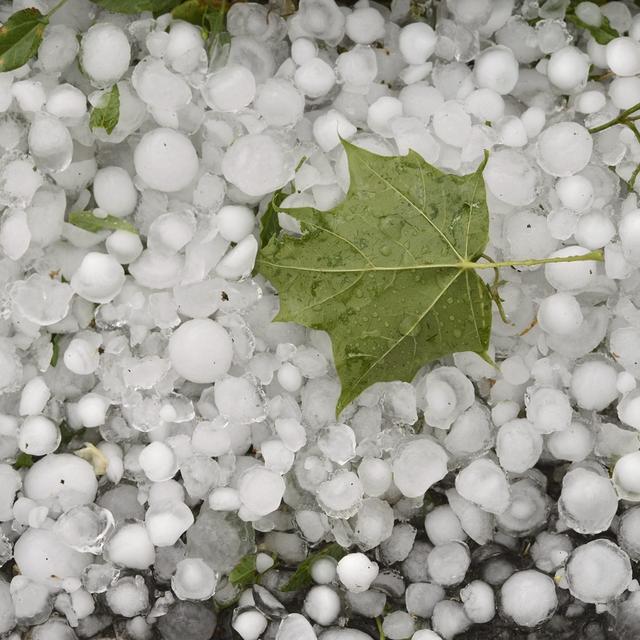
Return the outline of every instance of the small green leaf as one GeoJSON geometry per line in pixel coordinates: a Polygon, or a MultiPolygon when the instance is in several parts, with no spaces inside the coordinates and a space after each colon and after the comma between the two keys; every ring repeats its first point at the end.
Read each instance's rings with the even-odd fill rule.
{"type": "Polygon", "coordinates": [[[174,19],[178,20],[182,20],[201,27],[204,25],[204,17],[207,10],[207,4],[198,0],[187,0],[173,9],[171,12],[174,19]]]}
{"type": "Polygon", "coordinates": [[[313,581],[311,575],[311,570],[313,563],[322,558],[330,557],[339,560],[347,554],[348,550],[344,548],[337,543],[331,543],[318,551],[309,555],[298,567],[289,580],[280,590],[286,592],[298,591],[311,585],[313,581]]]}
{"type": "Polygon", "coordinates": [[[256,554],[248,554],[242,558],[236,566],[232,570],[229,575],[229,580],[232,584],[240,589],[244,589],[251,585],[256,583],[258,579],[258,573],[256,567],[256,554]]]}
{"type": "Polygon", "coordinates": [[[120,110],[120,98],[118,85],[114,84],[110,92],[104,95],[101,100],[102,106],[92,108],[90,116],[90,126],[92,129],[99,128],[104,128],[107,134],[111,134],[117,125],[119,120],[120,110]]]}
{"type": "Polygon", "coordinates": [[[598,44],[605,45],[615,38],[620,37],[620,34],[611,26],[607,17],[603,15],[601,23],[599,26],[590,25],[584,22],[573,13],[568,13],[565,17],[566,21],[570,22],[578,27],[586,30],[591,34],[598,44]]]}
{"type": "Polygon", "coordinates": [[[48,23],[48,18],[35,8],[28,8],[14,13],[0,29],[0,72],[5,72],[13,70],[22,66],[35,56],[42,41],[45,28],[48,23]]]}
{"type": "Polygon", "coordinates": [[[29,468],[34,464],[33,457],[29,454],[21,452],[16,459],[13,465],[14,469],[29,468]]]}
{"type": "Polygon", "coordinates": [[[50,360],[50,364],[52,367],[56,367],[58,361],[59,355],[59,341],[63,334],[52,334],[51,338],[52,350],[52,355],[50,360]]]}
{"type": "Polygon", "coordinates": [[[271,238],[279,233],[280,229],[278,218],[278,212],[283,201],[288,195],[282,189],[275,192],[268,206],[260,220],[261,228],[260,234],[261,246],[265,247],[271,238]]]}
{"type": "Polygon", "coordinates": [[[78,211],[69,214],[69,222],[74,225],[87,231],[94,233],[104,230],[122,230],[137,234],[136,228],[130,223],[122,219],[115,216],[109,215],[103,218],[99,217],[88,211],[78,211]]]}

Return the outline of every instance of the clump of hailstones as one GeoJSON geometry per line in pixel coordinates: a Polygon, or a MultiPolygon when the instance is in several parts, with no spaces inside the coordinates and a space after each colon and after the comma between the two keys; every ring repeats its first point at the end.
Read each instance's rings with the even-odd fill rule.
{"type": "MultiPolygon", "coordinates": [[[[113,635],[134,640],[206,640],[221,633],[248,640],[449,640],[482,627],[500,638],[539,633],[599,638],[612,628],[621,640],[640,636],[634,563],[640,559],[640,431],[639,209],[640,13],[621,2],[516,3],[512,0],[443,0],[437,3],[301,0],[292,14],[278,4],[232,3],[219,34],[168,14],[116,14],[86,0],[70,0],[49,18],[36,58],[0,76],[0,323],[0,636],[60,640],[113,635]],[[336,417],[339,387],[329,340],[320,332],[276,321],[278,294],[255,270],[261,218],[279,191],[283,207],[330,209],[343,200],[351,182],[341,139],[382,155],[417,154],[446,173],[474,172],[489,151],[484,177],[491,223],[487,254],[497,261],[558,258],[556,263],[502,270],[497,280],[491,352],[486,359],[463,352],[425,366],[411,382],[392,381],[372,386],[336,417]],[[601,249],[604,262],[561,260],[601,249]],[[115,95],[118,109],[108,127],[103,113],[115,95]],[[92,224],[72,224],[78,211],[92,224]]],[[[287,232],[299,232],[283,212],[278,221],[287,232]]],[[[3,23],[18,6],[0,9],[3,23]]]]}

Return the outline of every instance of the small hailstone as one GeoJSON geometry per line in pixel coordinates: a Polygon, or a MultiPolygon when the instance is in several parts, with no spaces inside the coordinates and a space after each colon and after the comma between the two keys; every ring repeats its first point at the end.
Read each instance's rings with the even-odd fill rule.
{"type": "Polygon", "coordinates": [[[610,479],[591,470],[579,467],[567,472],[562,481],[562,489],[558,502],[558,509],[561,520],[570,528],[582,534],[595,534],[608,529],[616,513],[618,505],[618,496],[610,479]]]}
{"type": "MultiPolygon", "coordinates": [[[[545,276],[548,282],[555,288],[560,291],[579,291],[587,287],[595,278],[597,270],[597,262],[593,260],[584,260],[582,261],[550,263],[545,265],[545,276]]],[[[588,249],[578,246],[568,246],[554,252],[548,257],[563,257],[583,255],[590,253],[588,249]]]]}
{"type": "MultiPolygon", "coordinates": [[[[310,572],[313,580],[316,584],[330,584],[335,580],[337,573],[337,563],[333,558],[327,557],[317,559],[311,566],[310,572]]],[[[369,563],[373,565],[377,563],[369,563]]]]}
{"type": "Polygon", "coordinates": [[[294,75],[294,82],[297,88],[305,95],[310,98],[318,98],[327,94],[333,87],[336,80],[334,71],[332,67],[319,57],[315,57],[308,60],[298,67],[294,75]]]}
{"type": "Polygon", "coordinates": [[[266,516],[279,508],[285,489],[285,484],[281,476],[277,473],[260,465],[254,465],[245,471],[238,480],[238,488],[239,496],[245,508],[251,512],[260,516],[266,516]]]}
{"type": "Polygon", "coordinates": [[[18,435],[18,445],[21,451],[31,455],[41,456],[54,452],[60,444],[61,436],[60,431],[54,422],[47,418],[41,415],[31,415],[25,419],[20,428],[18,435]]]}
{"type": "Polygon", "coordinates": [[[366,591],[378,575],[378,567],[377,563],[372,561],[365,555],[361,553],[353,553],[345,555],[338,563],[337,568],[337,574],[340,581],[350,592],[359,593],[366,591]]]}
{"type": "Polygon", "coordinates": [[[302,448],[306,443],[306,432],[303,426],[296,419],[290,418],[281,418],[275,420],[275,428],[276,432],[286,446],[291,450],[295,452],[302,448]]]}
{"type": "Polygon", "coordinates": [[[246,135],[236,139],[226,152],[222,161],[222,170],[225,178],[243,192],[251,196],[263,196],[280,188],[292,179],[294,167],[290,155],[279,141],[270,135],[262,133],[246,135]]]}
{"type": "Polygon", "coordinates": [[[93,178],[93,192],[97,205],[111,215],[118,217],[123,217],[132,214],[137,204],[137,193],[129,173],[120,167],[116,166],[110,166],[99,169],[93,178]]]}
{"type": "Polygon", "coordinates": [[[105,548],[106,557],[113,563],[127,568],[143,570],[152,565],[155,560],[155,550],[152,542],[144,525],[140,523],[122,525],[113,535],[108,542],[105,548]]]}
{"type": "Polygon", "coordinates": [[[149,603],[149,595],[147,587],[142,576],[139,575],[135,576],[128,576],[118,579],[117,582],[108,588],[106,594],[106,603],[113,613],[129,618],[136,616],[145,611],[149,603]]]}
{"type": "Polygon", "coordinates": [[[340,144],[340,139],[349,139],[356,133],[357,129],[346,117],[336,110],[332,109],[326,113],[321,115],[314,121],[313,128],[313,132],[315,140],[323,151],[328,152],[340,144]]]}
{"type": "Polygon", "coordinates": [[[74,120],[81,118],[86,112],[86,98],[83,92],[77,88],[69,84],[65,83],[57,86],[51,91],[47,97],[46,106],[47,111],[58,118],[74,120]]]}
{"type": "Polygon", "coordinates": [[[201,558],[185,558],[178,563],[174,574],[171,580],[172,589],[179,599],[206,600],[212,596],[217,583],[217,577],[213,570],[201,558]]]}
{"type": "Polygon", "coordinates": [[[63,359],[65,366],[71,371],[79,375],[87,375],[92,373],[98,368],[99,360],[99,356],[98,345],[89,340],[82,337],[77,337],[70,342],[64,352],[63,359]]]}
{"type": "Polygon", "coordinates": [[[499,429],[496,440],[496,451],[502,468],[507,471],[517,473],[523,473],[534,466],[542,453],[543,445],[542,437],[527,419],[516,419],[503,424],[499,429]]]}
{"type": "Polygon", "coordinates": [[[327,458],[340,465],[344,465],[355,456],[356,450],[356,438],[354,432],[348,425],[342,424],[326,426],[320,433],[318,439],[318,446],[327,458]]]}
{"type": "Polygon", "coordinates": [[[109,302],[117,296],[125,282],[125,276],[123,268],[111,255],[95,252],[87,253],[71,278],[71,287],[78,295],[92,302],[103,303],[109,302]]]}
{"type": "Polygon", "coordinates": [[[633,452],[620,457],[615,464],[612,475],[612,479],[617,492],[620,498],[632,502],[636,502],[640,501],[640,452],[633,452]]]}
{"type": "Polygon", "coordinates": [[[194,147],[190,140],[183,134],[172,129],[164,128],[156,128],[144,134],[134,151],[134,163],[137,174],[149,187],[164,192],[173,192],[181,190],[193,182],[199,169],[199,161],[194,147]]]}
{"type": "Polygon", "coordinates": [[[408,64],[421,64],[427,61],[435,51],[437,39],[436,33],[429,25],[423,22],[415,22],[402,28],[399,37],[399,48],[403,57],[408,64]]]}
{"type": "Polygon", "coordinates": [[[218,323],[210,319],[199,318],[184,322],[171,336],[169,343],[169,355],[173,368],[183,377],[188,380],[199,383],[209,383],[222,377],[228,370],[231,365],[233,351],[231,339],[225,329],[218,323]]]}
{"type": "Polygon", "coordinates": [[[389,96],[382,96],[370,105],[367,114],[367,124],[371,130],[383,137],[387,138],[392,137],[393,133],[391,127],[392,119],[402,116],[403,110],[403,105],[399,99],[389,96]]]}
{"type": "Polygon", "coordinates": [[[572,93],[580,89],[586,84],[588,76],[590,63],[589,57],[583,52],[575,46],[566,46],[551,54],[547,67],[547,77],[552,85],[566,93],[572,93]]]}
{"type": "Polygon", "coordinates": [[[124,230],[116,230],[106,239],[105,244],[108,253],[112,256],[121,264],[129,264],[135,261],[139,257],[143,250],[142,242],[137,234],[124,230]]]}
{"type": "Polygon", "coordinates": [[[538,138],[536,150],[538,163],[543,170],[551,175],[558,177],[566,177],[574,175],[586,167],[591,157],[593,146],[593,141],[591,135],[586,128],[576,122],[560,122],[550,126],[542,132],[538,138]]]}
{"type": "Polygon", "coordinates": [[[448,455],[440,445],[429,439],[419,438],[400,445],[393,457],[393,478],[397,487],[403,495],[413,498],[421,496],[434,484],[443,478],[447,472],[448,455]]]}
{"type": "Polygon", "coordinates": [[[82,396],[76,405],[77,417],[81,424],[88,428],[97,427],[105,423],[106,415],[110,405],[109,399],[102,395],[95,393],[89,393],[82,396]]]}
{"type": "Polygon", "coordinates": [[[490,622],[495,615],[496,609],[494,591],[487,583],[480,580],[474,580],[460,590],[460,598],[463,603],[464,609],[467,615],[474,623],[479,624],[490,622]]]}
{"type": "Polygon", "coordinates": [[[30,153],[37,166],[42,170],[48,172],[61,172],[68,168],[71,163],[73,154],[73,141],[67,127],[57,118],[43,112],[37,112],[34,117],[29,130],[28,141],[30,153]]]}
{"type": "Polygon", "coordinates": [[[449,505],[439,505],[427,513],[424,523],[426,534],[434,545],[439,545],[458,540],[463,542],[467,537],[456,514],[449,505]]]}
{"type": "Polygon", "coordinates": [[[21,392],[18,413],[23,416],[34,415],[42,412],[50,397],[51,393],[44,379],[40,376],[36,376],[25,384],[21,392]]]}
{"type": "Polygon", "coordinates": [[[363,487],[365,495],[373,497],[380,497],[388,490],[392,482],[392,466],[385,460],[368,457],[364,457],[359,464],[357,472],[363,487]]]}
{"type": "Polygon", "coordinates": [[[409,614],[403,611],[395,611],[385,615],[382,625],[382,630],[386,636],[391,640],[401,640],[410,637],[413,633],[415,629],[415,621],[409,614]]]}
{"type": "Polygon", "coordinates": [[[163,442],[157,441],[149,444],[140,452],[139,459],[140,466],[149,480],[153,482],[161,482],[169,479],[177,472],[178,464],[176,457],[173,450],[163,442]]]}
{"type": "Polygon", "coordinates": [[[586,178],[580,175],[575,175],[567,177],[560,178],[555,185],[556,192],[561,201],[564,206],[578,212],[582,212],[590,207],[594,198],[594,191],[592,183],[586,178]]]}
{"type": "Polygon", "coordinates": [[[362,485],[358,477],[355,473],[348,471],[340,471],[330,479],[320,483],[316,492],[318,503],[327,515],[337,518],[350,518],[356,513],[362,503],[363,493],[362,485]]]}
{"type": "Polygon", "coordinates": [[[510,501],[510,491],[506,476],[500,467],[488,458],[480,458],[472,462],[459,472],[455,481],[456,489],[462,497],[476,504],[489,513],[503,513],[507,508],[510,501]]]}
{"type": "Polygon", "coordinates": [[[628,555],[614,543],[607,539],[597,539],[577,547],[570,556],[565,567],[565,574],[569,590],[574,597],[586,603],[605,603],[611,601],[622,595],[632,581],[632,572],[631,565],[628,555]]]}
{"type": "Polygon", "coordinates": [[[430,578],[438,584],[445,587],[452,586],[461,583],[464,579],[471,562],[471,558],[469,550],[464,542],[453,541],[435,546],[427,558],[427,566],[430,578]]]}
{"type": "Polygon", "coordinates": [[[612,364],[604,360],[594,359],[577,364],[572,374],[570,390],[579,407],[583,409],[601,411],[611,404],[618,396],[617,382],[618,378],[618,373],[612,364]]]}
{"type": "Polygon", "coordinates": [[[505,616],[511,619],[518,625],[525,627],[535,627],[550,618],[556,610],[558,603],[555,584],[552,578],[535,570],[527,570],[515,573],[507,579],[501,588],[501,596],[500,601],[502,610],[505,616]]]}
{"type": "Polygon", "coordinates": [[[248,609],[240,612],[235,616],[231,625],[238,635],[244,640],[258,640],[267,627],[269,621],[261,612],[256,609],[248,609]]]}
{"type": "Polygon", "coordinates": [[[325,585],[318,585],[311,588],[306,595],[303,606],[304,613],[315,622],[321,625],[326,626],[331,625],[337,618],[341,609],[341,604],[339,594],[332,588],[325,585]]]}
{"type": "Polygon", "coordinates": [[[384,37],[385,33],[385,20],[382,14],[374,7],[364,7],[355,9],[346,16],[345,28],[346,34],[351,40],[357,44],[370,44],[384,37]]]}
{"type": "Polygon", "coordinates": [[[475,59],[474,74],[478,87],[491,89],[502,95],[510,93],[517,83],[519,75],[519,65],[512,51],[507,47],[498,45],[486,49],[475,59]]]}
{"type": "Polygon", "coordinates": [[[526,410],[526,416],[539,433],[549,433],[567,428],[570,423],[572,415],[572,408],[568,396],[560,390],[549,387],[540,387],[532,389],[525,398],[526,410]]]}
{"type": "Polygon", "coordinates": [[[249,234],[253,230],[255,223],[255,218],[252,211],[248,207],[240,205],[224,205],[218,212],[216,218],[218,230],[223,237],[228,241],[238,243],[249,234]]]}
{"type": "Polygon", "coordinates": [[[256,83],[252,72],[244,66],[229,64],[210,75],[202,89],[203,97],[210,108],[219,111],[238,111],[251,103],[256,93],[256,83]]]}
{"type": "Polygon", "coordinates": [[[619,76],[634,76],[640,73],[640,43],[629,37],[617,37],[610,41],[606,46],[606,62],[612,72],[619,76]]]}
{"type": "Polygon", "coordinates": [[[80,47],[80,60],[83,70],[95,86],[104,87],[111,85],[126,73],[129,67],[131,52],[131,48],[125,32],[114,24],[105,22],[95,24],[83,35],[80,47]]]}
{"type": "Polygon", "coordinates": [[[547,447],[549,451],[556,459],[577,462],[585,459],[592,451],[594,444],[594,434],[588,426],[579,421],[572,421],[568,428],[552,433],[547,440],[547,447]]]}

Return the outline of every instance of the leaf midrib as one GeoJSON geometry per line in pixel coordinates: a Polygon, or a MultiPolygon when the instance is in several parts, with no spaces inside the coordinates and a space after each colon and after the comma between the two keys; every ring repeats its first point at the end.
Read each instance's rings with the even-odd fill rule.
{"type": "Polygon", "coordinates": [[[356,273],[423,270],[428,269],[457,269],[461,271],[472,269],[485,268],[484,264],[480,265],[471,261],[462,261],[450,263],[432,263],[403,266],[378,266],[376,265],[350,268],[321,268],[297,266],[271,262],[264,259],[259,259],[256,263],[285,270],[302,271],[322,273],[356,273]]]}

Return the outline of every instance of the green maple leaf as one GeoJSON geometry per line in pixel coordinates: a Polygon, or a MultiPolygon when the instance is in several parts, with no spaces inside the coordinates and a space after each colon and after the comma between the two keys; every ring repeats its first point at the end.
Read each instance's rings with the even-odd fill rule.
{"type": "Polygon", "coordinates": [[[330,333],[335,363],[342,385],[337,412],[375,382],[398,380],[411,381],[424,364],[453,352],[470,351],[485,355],[489,345],[492,315],[492,295],[475,270],[488,240],[489,218],[481,166],[475,173],[465,176],[447,175],[424,161],[416,152],[400,157],[381,157],[344,141],[351,179],[347,199],[327,213],[308,208],[284,210],[300,222],[303,236],[273,236],[258,255],[257,268],[280,291],[280,310],[274,321],[291,321],[330,333]]]}
{"type": "Polygon", "coordinates": [[[101,96],[101,105],[92,108],[89,122],[91,129],[100,128],[104,128],[106,132],[110,135],[118,124],[120,113],[120,97],[118,85],[114,84],[110,91],[101,96]]]}

